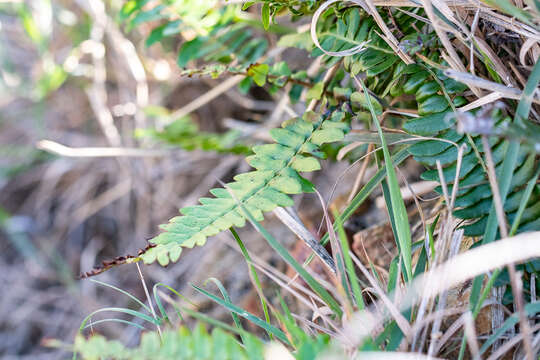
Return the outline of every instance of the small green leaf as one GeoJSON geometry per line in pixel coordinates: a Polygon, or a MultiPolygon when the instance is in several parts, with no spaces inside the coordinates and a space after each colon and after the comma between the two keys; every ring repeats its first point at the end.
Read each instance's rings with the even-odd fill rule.
{"type": "MultiPolygon", "coordinates": [[[[367,102],[366,98],[364,94],[359,92],[355,92],[353,93],[352,93],[350,98],[352,102],[358,103],[361,107],[365,109],[369,109],[369,106],[367,102]]],[[[372,97],[370,97],[371,106],[374,108],[376,114],[378,115],[382,114],[383,110],[381,105],[377,100],[372,97]]]]}
{"type": "Polygon", "coordinates": [[[403,126],[404,130],[412,134],[430,136],[434,135],[441,131],[451,128],[455,123],[455,118],[451,112],[444,112],[442,113],[436,113],[431,115],[427,115],[419,118],[412,119],[406,122],[403,126]]]}
{"type": "Polygon", "coordinates": [[[311,142],[317,145],[321,145],[327,143],[339,141],[344,138],[344,133],[340,129],[334,128],[330,128],[328,129],[323,129],[315,131],[311,139],[311,142]]]}
{"type": "Polygon", "coordinates": [[[289,76],[292,74],[290,69],[286,62],[284,61],[280,61],[282,62],[275,63],[272,67],[270,72],[272,75],[281,76],[289,76]]]}
{"type": "Polygon", "coordinates": [[[249,67],[247,72],[248,74],[258,86],[264,86],[266,82],[266,78],[269,71],[269,65],[267,64],[256,64],[249,67]]]}
{"type": "Polygon", "coordinates": [[[268,30],[270,23],[270,6],[269,2],[265,2],[262,7],[261,12],[263,26],[265,30],[268,30]]]}
{"type": "Polygon", "coordinates": [[[272,188],[266,188],[261,192],[261,196],[262,196],[279,206],[285,207],[288,206],[292,206],[294,203],[292,199],[288,196],[272,188]]]}
{"type": "Polygon", "coordinates": [[[306,97],[308,101],[313,99],[317,100],[321,99],[323,93],[324,87],[323,83],[322,82],[318,82],[311,88],[307,91],[306,97]]]}
{"type": "Polygon", "coordinates": [[[182,68],[185,67],[190,60],[197,58],[200,49],[204,42],[204,38],[198,37],[194,39],[183,44],[180,50],[178,55],[177,62],[178,66],[182,68]]]}
{"type": "Polygon", "coordinates": [[[320,170],[321,166],[318,160],[312,157],[306,157],[301,155],[297,155],[294,159],[292,163],[292,168],[300,172],[309,172],[313,171],[320,170]]]}
{"type": "Polygon", "coordinates": [[[436,95],[428,97],[425,101],[419,103],[418,111],[419,115],[425,115],[429,114],[442,112],[446,110],[449,106],[447,99],[441,95],[436,95]]]}
{"type": "Polygon", "coordinates": [[[276,189],[286,194],[297,194],[302,192],[302,187],[298,180],[288,176],[280,176],[271,181],[271,186],[276,189]]]}
{"type": "Polygon", "coordinates": [[[253,0],[252,1],[248,1],[243,4],[242,6],[242,10],[246,10],[253,5],[259,1],[253,0]]]}
{"type": "Polygon", "coordinates": [[[403,88],[404,92],[407,94],[414,94],[422,84],[424,84],[429,75],[430,74],[426,71],[422,70],[414,74],[404,83],[403,88]]]}
{"type": "Polygon", "coordinates": [[[297,149],[300,145],[301,146],[305,139],[304,137],[294,132],[287,129],[278,128],[270,130],[270,134],[273,139],[279,144],[284,145],[293,149],[297,149]]]}

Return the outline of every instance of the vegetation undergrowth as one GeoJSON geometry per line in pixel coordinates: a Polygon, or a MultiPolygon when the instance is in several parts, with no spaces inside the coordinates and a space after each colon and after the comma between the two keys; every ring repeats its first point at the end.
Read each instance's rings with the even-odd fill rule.
{"type": "MultiPolygon", "coordinates": [[[[199,198],[200,204],[180,209],[181,215],[172,218],[137,256],[121,256],[84,275],[93,276],[119,264],[136,263],[167,265],[181,260],[184,249],[205,245],[208,238],[230,229],[246,261],[265,317],[260,317],[231,302],[224,285],[212,277],[221,297],[194,283],[192,288],[231,313],[234,326],[208,317],[170,287],[156,284],[148,305],[133,297],[143,311],[121,308],[104,308],[88,316],[80,330],[111,320],[146,329],[141,323],[158,328],[144,334],[138,348],[128,348],[116,341],[78,335],[72,350],[87,359],[110,358],[204,358],[377,358],[381,351],[400,359],[408,351],[422,358],[501,358],[513,352],[515,358],[536,359],[540,348],[537,290],[540,267],[540,220],[538,84],[540,80],[540,64],[524,45],[524,33],[539,34],[540,15],[536,4],[518,5],[501,0],[478,5],[448,7],[447,2],[426,1],[387,6],[371,1],[247,1],[242,4],[221,2],[129,0],[119,15],[127,30],[144,24],[153,28],[145,44],[170,46],[178,34],[182,39],[177,59],[183,75],[234,79],[244,95],[259,86],[303,111],[269,131],[264,143],[237,132],[214,134],[200,131],[185,115],[161,129],[140,129],[138,135],[158,139],[185,149],[247,155],[246,160],[254,170],[235,175],[233,181],[208,191],[212,196],[199,198]],[[384,270],[353,251],[344,224],[380,186],[397,252],[384,270]],[[330,214],[329,207],[307,176],[322,169],[322,160],[374,163],[376,173],[352,193],[347,205],[330,214]],[[409,184],[399,167],[409,156],[425,168],[420,179],[431,182],[439,205],[433,213],[423,212],[422,197],[411,193],[421,218],[421,231],[413,231],[412,216],[403,195],[409,184]],[[303,282],[288,277],[276,268],[252,256],[236,230],[250,224],[303,282]],[[261,223],[270,211],[313,250],[310,259],[303,264],[261,223]],[[314,194],[320,198],[326,233],[314,237],[296,215],[294,194],[314,194]],[[519,40],[501,49],[479,29],[479,13],[494,14],[519,40]],[[519,84],[509,76],[504,63],[513,61],[511,46],[524,50],[520,68],[525,76],[519,84]],[[280,59],[285,49],[303,50],[302,57],[314,60],[314,66],[293,66],[280,59]],[[268,277],[280,287],[279,301],[271,301],[259,278],[268,277]],[[91,321],[95,314],[107,311],[129,314],[138,321],[111,319],[91,321]],[[286,292],[313,316],[292,313],[283,297],[286,292]],[[326,268],[326,279],[307,265],[316,255],[326,268]],[[165,309],[164,300],[176,311],[178,319],[172,322],[165,309]],[[200,323],[191,331],[185,325],[185,317],[194,317],[200,323]],[[245,330],[240,317],[264,331],[245,330]],[[491,326],[478,333],[481,314],[491,326]],[[209,333],[202,323],[207,323],[214,329],[209,333]],[[163,294],[166,289],[178,298],[163,294]],[[451,300],[458,292],[460,301],[451,300]]],[[[155,116],[170,117],[168,113],[154,109],[155,116]]],[[[481,17],[485,28],[490,19],[481,17]]]]}

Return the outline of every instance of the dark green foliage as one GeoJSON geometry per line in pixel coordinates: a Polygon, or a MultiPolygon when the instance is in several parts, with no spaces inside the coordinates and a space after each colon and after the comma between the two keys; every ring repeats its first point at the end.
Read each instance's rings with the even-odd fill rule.
{"type": "Polygon", "coordinates": [[[267,40],[261,37],[255,37],[252,29],[249,28],[247,24],[241,23],[229,23],[215,28],[206,36],[197,37],[183,44],[178,55],[178,66],[185,67],[190,60],[199,59],[203,60],[204,62],[228,64],[234,61],[240,65],[249,65],[258,61],[268,48],[268,44],[267,40]]]}
{"type": "MultiPolygon", "coordinates": [[[[485,161],[480,137],[472,137],[472,144],[468,137],[456,132],[456,119],[453,113],[454,108],[468,103],[462,95],[467,87],[445,76],[442,71],[420,63],[406,66],[379,35],[380,31],[372,19],[356,6],[343,11],[336,17],[335,12],[329,10],[319,24],[319,42],[326,51],[343,51],[366,41],[366,50],[344,58],[344,67],[353,75],[363,72],[367,75],[366,82],[370,90],[380,97],[376,106],[382,114],[386,94],[394,98],[404,95],[413,96],[416,101],[403,103],[404,107],[416,109],[421,117],[408,120],[402,128],[411,134],[439,138],[444,141],[430,140],[418,142],[408,149],[415,159],[429,167],[421,177],[426,180],[440,181],[436,166],[438,160],[442,165],[444,178],[451,192],[457,168],[457,149],[451,142],[466,146],[461,164],[459,188],[454,215],[471,223],[465,226],[465,235],[480,236],[484,233],[488,214],[492,205],[492,194],[482,162],[485,161]],[[479,151],[480,160],[473,146],[479,151]]],[[[432,61],[446,65],[439,57],[436,34],[418,34],[416,29],[425,27],[422,23],[401,12],[394,12],[393,17],[403,36],[400,40],[400,48],[410,54],[421,54],[432,61]]],[[[537,166],[536,153],[529,148],[521,150],[512,183],[512,192],[505,205],[509,223],[513,221],[520,202],[522,187],[531,179],[537,166]]],[[[529,201],[521,221],[520,231],[537,228],[540,217],[540,207],[538,203],[538,194],[540,187],[537,186],[529,201]]],[[[514,132],[503,129],[517,129],[516,125],[510,124],[510,119],[498,111],[492,115],[495,126],[493,133],[522,139],[523,130],[514,132]]],[[[498,172],[506,153],[508,141],[499,136],[489,138],[498,172]]],[[[355,92],[350,98],[366,108],[365,97],[355,92]]],[[[330,64],[336,62],[337,57],[322,56],[330,64]]],[[[311,55],[318,56],[324,53],[316,48],[311,55]]],[[[440,186],[437,191],[442,194],[440,186]]]]}
{"type": "MultiPolygon", "coordinates": [[[[469,236],[480,236],[484,233],[487,216],[491,208],[493,195],[484,170],[466,137],[457,133],[448,126],[440,124],[451,124],[455,122],[451,111],[412,120],[404,125],[405,129],[414,134],[430,137],[434,137],[455,142],[459,145],[467,145],[462,161],[459,185],[455,206],[457,210],[453,213],[456,217],[475,222],[465,226],[465,234],[469,236]]],[[[443,174],[451,192],[456,170],[457,150],[455,146],[435,140],[426,140],[411,146],[409,150],[415,159],[431,167],[435,166],[436,159],[440,161],[443,167],[443,174]]],[[[520,164],[514,175],[512,185],[512,191],[505,204],[508,219],[511,224],[520,203],[523,187],[532,177],[536,168],[535,154],[522,150],[519,156],[520,164]]],[[[521,231],[534,228],[534,223],[540,216],[539,195],[540,189],[537,185],[529,201],[521,221],[521,231]]],[[[507,141],[493,137],[490,141],[497,171],[499,171],[507,149],[507,141]]],[[[434,168],[422,174],[423,179],[439,181],[438,171],[434,168]]],[[[476,147],[483,155],[483,147],[478,138],[473,138],[476,147]]],[[[494,113],[495,120],[501,120],[503,116],[501,113],[494,113]]],[[[442,194],[440,186],[437,191],[442,194]]]]}

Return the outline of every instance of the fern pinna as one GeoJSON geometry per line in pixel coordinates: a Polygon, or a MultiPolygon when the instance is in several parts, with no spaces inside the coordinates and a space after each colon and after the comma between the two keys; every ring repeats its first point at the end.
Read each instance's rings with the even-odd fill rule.
{"type": "Polygon", "coordinates": [[[254,155],[247,158],[248,163],[257,170],[234,176],[234,182],[226,184],[225,188],[210,189],[213,198],[200,198],[201,205],[182,208],[180,212],[184,215],[172,218],[168,224],[162,226],[163,232],[149,242],[155,245],[139,256],[146,263],[151,263],[157,260],[161,265],[167,265],[171,261],[177,261],[183,248],[204,245],[207,238],[233,226],[242,227],[246,222],[245,208],[258,221],[263,220],[263,212],[268,212],[279,206],[292,206],[294,201],[287,195],[313,191],[313,185],[298,173],[320,170],[320,164],[317,158],[324,158],[324,153],[320,151],[320,145],[341,140],[349,129],[347,112],[337,109],[322,116],[311,112],[305,113],[303,117],[286,122],[282,128],[271,129],[270,134],[277,143],[260,145],[253,147],[254,155]]]}

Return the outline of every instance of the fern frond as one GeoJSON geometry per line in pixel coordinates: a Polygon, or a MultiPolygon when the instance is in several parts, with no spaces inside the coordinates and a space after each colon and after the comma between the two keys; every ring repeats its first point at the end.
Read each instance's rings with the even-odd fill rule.
{"type": "Polygon", "coordinates": [[[177,330],[164,331],[161,338],[157,332],[143,332],[139,347],[127,348],[118,341],[108,340],[100,335],[94,335],[87,339],[80,335],[75,339],[74,352],[80,354],[84,360],[105,359],[153,360],[168,359],[192,359],[196,358],[205,359],[244,359],[263,358],[264,343],[254,336],[248,333],[243,334],[243,338],[249,341],[249,347],[242,347],[233,335],[216,328],[209,334],[203,325],[199,324],[192,332],[185,327],[181,327],[177,330]]]}
{"type": "Polygon", "coordinates": [[[233,62],[239,65],[249,65],[258,61],[264,54],[268,47],[268,41],[262,37],[255,37],[253,31],[247,24],[230,22],[230,23],[214,29],[206,36],[200,36],[183,44],[178,55],[178,66],[185,67],[190,60],[200,59],[207,63],[216,63],[229,64],[233,62]]]}
{"type": "MultiPolygon", "coordinates": [[[[412,134],[433,137],[455,142],[459,145],[467,144],[461,163],[461,169],[459,175],[459,186],[455,206],[454,216],[461,219],[467,220],[469,224],[464,226],[466,236],[480,236],[484,233],[488,214],[491,209],[493,195],[485,172],[466,136],[458,133],[453,129],[455,122],[453,113],[449,111],[411,120],[404,125],[404,129],[412,134]]],[[[422,174],[422,179],[440,181],[437,170],[433,167],[438,159],[443,166],[443,175],[445,180],[449,185],[449,191],[452,191],[457,168],[457,149],[449,143],[445,143],[435,140],[426,140],[411,146],[409,150],[416,160],[432,168],[422,174]]],[[[531,179],[537,168],[536,154],[529,152],[527,148],[522,148],[517,162],[521,164],[515,171],[512,182],[512,189],[503,207],[511,224],[516,215],[521,199],[523,186],[531,179]]],[[[539,201],[540,186],[537,185],[525,208],[519,231],[525,231],[537,227],[540,219],[540,205],[539,201]]],[[[509,144],[506,140],[491,136],[490,143],[497,172],[499,172],[509,144]]],[[[495,123],[506,124],[510,119],[499,112],[491,114],[495,123]]],[[[481,155],[485,152],[479,138],[475,136],[474,143],[481,155]]],[[[442,194],[442,188],[438,187],[436,191],[442,194]]]]}
{"type": "Polygon", "coordinates": [[[227,184],[225,188],[217,188],[209,191],[215,197],[199,199],[201,205],[186,207],[180,210],[182,216],[172,218],[168,224],[161,226],[163,232],[149,242],[155,245],[139,256],[146,263],[151,263],[157,260],[161,265],[167,265],[171,261],[177,261],[183,248],[204,245],[207,238],[233,226],[242,227],[246,222],[246,217],[241,208],[245,208],[258,221],[263,221],[263,212],[269,212],[279,206],[293,206],[293,201],[288,195],[313,191],[313,185],[298,173],[320,170],[319,158],[325,158],[319,147],[323,144],[342,140],[349,127],[345,121],[346,113],[340,110],[335,110],[324,117],[311,112],[306,113],[302,119],[296,119],[284,123],[282,128],[273,129],[269,132],[276,143],[254,146],[253,150],[255,154],[247,158],[248,163],[257,170],[235,176],[233,182],[227,184]]]}
{"type": "Polygon", "coordinates": [[[150,4],[145,0],[129,0],[122,8],[121,17],[130,28],[148,22],[159,22],[160,24],[154,27],[146,42],[147,47],[151,45],[173,35],[182,34],[193,34],[181,46],[177,60],[178,65],[183,68],[192,60],[199,60],[205,63],[213,63],[243,65],[249,65],[258,61],[265,53],[268,48],[268,42],[263,36],[257,36],[251,27],[249,21],[242,16],[241,7],[236,4],[228,4],[220,6],[215,3],[196,0],[183,0],[180,5],[173,2],[166,4],[150,4]]]}
{"type": "MultiPolygon", "coordinates": [[[[455,129],[455,119],[447,115],[469,101],[463,96],[468,87],[444,75],[443,69],[447,65],[440,55],[438,39],[432,28],[420,21],[423,9],[419,8],[409,10],[419,16],[396,12],[381,15],[394,25],[401,51],[418,56],[421,62],[406,65],[380,35],[380,31],[372,18],[357,6],[343,8],[338,5],[323,13],[317,26],[321,47],[328,51],[337,52],[365,43],[365,51],[343,58],[344,69],[353,76],[364,72],[366,85],[373,94],[374,109],[381,114],[387,105],[385,97],[403,98],[399,106],[416,111],[420,117],[406,122],[403,128],[411,134],[436,137],[467,146],[461,165],[459,188],[455,215],[468,221],[465,234],[473,236],[481,235],[485,227],[486,214],[491,205],[491,193],[482,161],[483,149],[479,138],[460,134],[455,129]]],[[[152,246],[137,258],[147,263],[157,261],[163,265],[178,259],[183,248],[203,245],[208,237],[232,226],[244,226],[246,219],[241,208],[247,209],[256,220],[263,220],[263,214],[279,206],[292,206],[291,194],[311,191],[313,185],[300,176],[300,172],[315,171],[321,167],[316,157],[323,157],[319,147],[322,143],[341,140],[348,127],[342,120],[345,112],[337,111],[330,116],[318,117],[311,113],[270,132],[276,143],[253,147],[255,154],[247,159],[256,170],[246,174],[237,175],[225,188],[210,190],[214,197],[201,199],[199,205],[181,209],[182,216],[175,217],[161,228],[165,231],[150,241],[152,246]]],[[[253,64],[265,52],[263,42],[246,38],[247,24],[235,21],[233,16],[212,28],[207,36],[201,35],[183,45],[180,55],[182,65],[193,59],[224,64],[208,68],[211,75],[218,75],[231,69],[245,71],[248,79],[262,86],[270,81],[273,68],[266,64],[253,64]]],[[[409,152],[429,169],[421,177],[431,180],[440,180],[435,165],[438,160],[443,166],[443,177],[451,189],[457,169],[457,151],[449,142],[425,141],[411,147],[409,152]]],[[[531,177],[537,164],[537,154],[522,150],[520,156],[521,164],[513,179],[512,188],[505,209],[511,222],[519,203],[519,191],[531,177]]],[[[343,72],[326,90],[335,95],[330,104],[344,96],[353,109],[367,109],[365,94],[350,91],[343,83],[343,72]]],[[[523,216],[521,230],[537,226],[540,218],[539,189],[535,189],[523,216]]],[[[499,166],[507,151],[508,141],[502,138],[490,139],[495,162],[499,166]]],[[[323,62],[329,66],[337,62],[338,58],[328,56],[318,49],[314,49],[311,55],[322,57],[323,62]]],[[[281,80],[272,84],[278,86],[294,76],[285,71],[277,74],[281,80]]],[[[502,115],[495,122],[507,122],[502,115]]]]}

